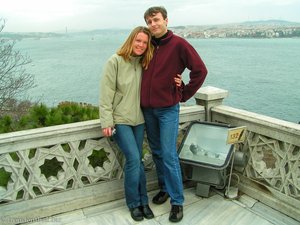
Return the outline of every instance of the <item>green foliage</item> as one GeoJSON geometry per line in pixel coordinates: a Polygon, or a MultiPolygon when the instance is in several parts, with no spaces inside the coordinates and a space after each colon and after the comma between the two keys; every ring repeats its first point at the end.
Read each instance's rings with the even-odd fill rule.
{"type": "Polygon", "coordinates": [[[8,172],[3,169],[5,168],[0,168],[0,186],[5,187],[7,187],[8,182],[10,178],[11,173],[8,173],[8,172]]]}
{"type": "Polygon", "coordinates": [[[90,163],[95,169],[97,166],[102,167],[103,167],[103,163],[108,160],[107,153],[103,150],[105,149],[100,149],[102,150],[93,150],[92,156],[91,154],[88,158],[90,162],[90,163]]]}
{"type": "Polygon", "coordinates": [[[42,127],[46,126],[46,121],[49,114],[49,110],[46,105],[42,104],[38,105],[36,105],[32,107],[30,111],[30,115],[31,121],[30,121],[33,127],[33,128],[42,127]]]}
{"type": "Polygon", "coordinates": [[[4,133],[16,131],[36,128],[56,125],[65,124],[83,121],[95,119],[99,119],[99,114],[98,107],[87,104],[71,102],[61,102],[57,107],[49,108],[43,104],[37,104],[31,107],[27,114],[24,115],[20,118],[15,120],[14,121],[10,115],[6,115],[0,118],[0,133],[4,133]]]}
{"type": "Polygon", "coordinates": [[[0,118],[0,133],[6,133],[11,131],[12,129],[12,124],[13,122],[11,117],[7,115],[6,115],[0,118]]]}

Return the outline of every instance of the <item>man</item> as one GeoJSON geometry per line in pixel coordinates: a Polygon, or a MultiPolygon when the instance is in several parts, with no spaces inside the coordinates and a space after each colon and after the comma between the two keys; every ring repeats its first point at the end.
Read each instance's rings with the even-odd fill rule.
{"type": "Polygon", "coordinates": [[[207,70],[203,62],[197,52],[187,41],[180,37],[173,34],[167,27],[168,21],[166,8],[162,7],[151,7],[145,12],[144,17],[145,21],[153,36],[152,42],[155,48],[153,57],[147,70],[144,70],[143,74],[141,90],[141,104],[146,124],[147,135],[157,172],[158,180],[160,191],[152,200],[154,204],[163,204],[170,196],[171,209],[169,219],[172,222],[179,222],[183,217],[183,201],[184,203],[182,176],[176,146],[178,132],[179,118],[179,102],[184,102],[193,96],[203,83],[207,74],[207,70]],[[188,84],[177,87],[174,83],[174,77],[178,74],[182,74],[186,67],[190,71],[188,84]]]}

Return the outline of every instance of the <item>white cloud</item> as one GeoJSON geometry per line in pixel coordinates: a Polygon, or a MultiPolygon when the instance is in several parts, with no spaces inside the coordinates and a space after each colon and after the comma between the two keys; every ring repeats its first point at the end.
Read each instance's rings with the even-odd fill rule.
{"type": "Polygon", "coordinates": [[[168,11],[170,26],[215,24],[235,22],[242,22],[246,20],[271,19],[282,19],[300,22],[300,0],[192,0],[188,0],[184,1],[180,0],[130,0],[126,1],[122,0],[0,0],[0,17],[7,19],[5,31],[55,31],[64,30],[65,26],[73,30],[84,30],[104,28],[131,28],[138,25],[144,24],[143,16],[144,12],[148,7],[156,5],[164,5],[168,11]]]}

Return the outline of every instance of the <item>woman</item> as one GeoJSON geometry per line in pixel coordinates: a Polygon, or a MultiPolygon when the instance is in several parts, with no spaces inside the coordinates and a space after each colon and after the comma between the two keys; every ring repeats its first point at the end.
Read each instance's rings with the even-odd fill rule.
{"type": "MultiPolygon", "coordinates": [[[[146,187],[146,180],[142,158],[142,147],[144,136],[144,121],[143,114],[140,107],[140,90],[142,70],[147,70],[148,66],[153,54],[153,47],[151,43],[151,34],[147,27],[138,26],[134,29],[117,53],[111,56],[105,66],[101,83],[100,92],[100,118],[103,135],[107,137],[113,136],[120,149],[124,154],[126,160],[124,171],[124,182],[126,203],[131,213],[131,217],[136,221],[140,221],[144,218],[151,219],[154,215],[148,204],[148,199],[146,187]]],[[[181,76],[177,75],[174,79],[176,85],[181,87],[181,76]]]]}
{"type": "Polygon", "coordinates": [[[144,136],[144,120],[142,112],[140,108],[140,89],[142,69],[147,69],[149,63],[152,57],[153,49],[151,42],[151,34],[146,27],[139,26],[134,29],[117,53],[111,56],[105,66],[101,82],[100,93],[100,118],[103,135],[108,137],[114,134],[114,138],[120,149],[124,154],[126,160],[124,171],[124,182],[126,203],[131,213],[131,217],[136,221],[140,221],[144,218],[151,219],[154,215],[148,204],[148,199],[146,187],[146,180],[142,158],[142,147],[144,136]],[[114,128],[116,132],[113,132],[114,128]]]}

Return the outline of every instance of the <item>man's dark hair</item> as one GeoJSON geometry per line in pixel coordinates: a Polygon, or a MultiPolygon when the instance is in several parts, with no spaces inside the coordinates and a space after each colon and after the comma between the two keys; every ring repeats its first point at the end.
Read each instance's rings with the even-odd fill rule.
{"type": "Polygon", "coordinates": [[[151,17],[157,14],[157,13],[161,13],[164,19],[168,18],[167,17],[167,10],[162,6],[153,6],[155,7],[151,7],[146,10],[144,14],[144,20],[147,21],[145,20],[149,17],[151,17]]]}

